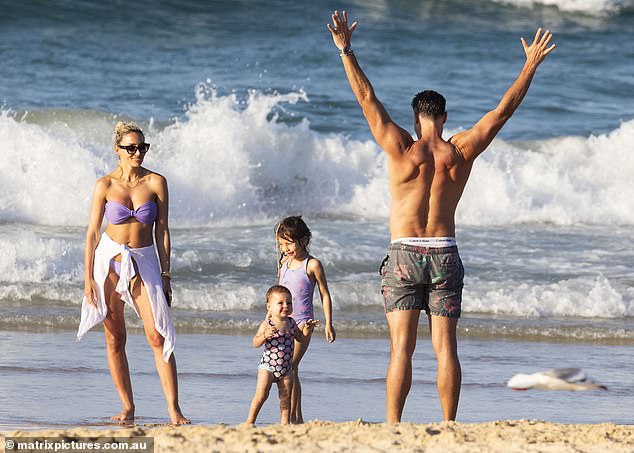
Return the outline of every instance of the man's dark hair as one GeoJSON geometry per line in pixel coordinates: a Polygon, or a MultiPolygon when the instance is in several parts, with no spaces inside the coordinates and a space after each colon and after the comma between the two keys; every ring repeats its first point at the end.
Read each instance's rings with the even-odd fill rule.
{"type": "Polygon", "coordinates": [[[435,119],[444,114],[446,106],[446,99],[440,94],[432,90],[427,90],[417,93],[412,102],[412,107],[416,115],[422,115],[429,118],[435,119]]]}

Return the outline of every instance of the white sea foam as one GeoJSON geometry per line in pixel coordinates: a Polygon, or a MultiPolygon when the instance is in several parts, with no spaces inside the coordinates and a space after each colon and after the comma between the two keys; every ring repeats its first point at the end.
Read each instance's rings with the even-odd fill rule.
{"type": "Polygon", "coordinates": [[[48,131],[39,126],[16,120],[8,111],[0,111],[0,135],[3,145],[0,151],[0,222],[19,222],[54,225],[85,221],[92,188],[98,173],[97,169],[103,167],[100,161],[85,147],[81,145],[74,134],[59,134],[55,131],[48,131]]]}
{"type": "Polygon", "coordinates": [[[553,6],[564,12],[570,12],[587,14],[592,15],[602,15],[616,13],[627,7],[632,7],[634,4],[631,0],[492,0],[498,3],[522,7],[531,7],[538,5],[553,6]]]}
{"type": "Polygon", "coordinates": [[[601,275],[592,278],[585,277],[559,281],[547,284],[521,283],[514,285],[503,285],[467,278],[465,285],[464,300],[464,311],[469,312],[477,312],[499,314],[508,314],[529,317],[550,317],[557,316],[566,317],[575,316],[580,317],[617,318],[634,316],[634,300],[630,291],[618,292],[607,278],[601,275]]]}
{"type": "MultiPolygon", "coordinates": [[[[51,238],[45,239],[31,231],[25,229],[5,232],[0,236],[0,281],[4,283],[19,283],[34,284],[67,283],[76,281],[78,277],[83,275],[83,252],[79,245],[60,238],[51,238]]],[[[4,296],[2,291],[11,291],[5,286],[0,291],[0,298],[4,296]]]]}
{"type": "Polygon", "coordinates": [[[212,90],[200,90],[197,101],[187,112],[187,121],[175,123],[157,134],[160,165],[169,176],[173,195],[172,215],[181,223],[190,224],[208,223],[232,218],[251,219],[255,216],[278,216],[282,213],[302,211],[317,212],[331,211],[350,194],[353,186],[367,181],[366,174],[375,163],[376,145],[349,140],[339,135],[323,135],[310,130],[308,121],[304,120],[292,127],[277,121],[276,111],[284,103],[294,103],[308,100],[303,92],[267,95],[251,91],[243,109],[235,96],[220,97],[212,90]]]}
{"type": "MultiPolygon", "coordinates": [[[[233,95],[219,96],[214,91],[201,88],[197,101],[188,109],[184,120],[176,121],[164,128],[149,127],[147,136],[154,146],[146,158],[146,166],[167,176],[170,183],[172,226],[252,223],[296,212],[358,218],[387,219],[390,204],[385,156],[373,141],[357,141],[340,134],[324,134],[311,130],[307,119],[291,125],[278,121],[277,114],[284,104],[309,101],[304,93],[274,94],[251,93],[245,102],[233,95]]],[[[501,225],[519,223],[546,223],[564,225],[576,223],[634,225],[634,189],[628,176],[634,173],[634,159],[628,145],[634,140],[634,120],[630,120],[608,134],[588,137],[563,137],[526,143],[512,143],[497,139],[477,161],[457,212],[457,222],[462,225],[501,225]]],[[[80,130],[74,130],[72,121],[64,128],[21,121],[3,110],[0,116],[0,136],[3,140],[0,168],[0,221],[58,225],[86,225],[92,188],[96,178],[115,166],[111,145],[102,138],[110,134],[102,118],[96,119],[92,139],[86,136],[84,120],[80,130]]]]}
{"type": "MultiPolygon", "coordinates": [[[[561,281],[545,285],[523,283],[505,286],[487,284],[467,279],[464,296],[463,308],[464,314],[475,313],[500,314],[534,318],[566,317],[611,318],[634,317],[634,301],[631,294],[622,294],[614,288],[608,279],[602,276],[591,278],[583,278],[561,281]]],[[[250,310],[262,308],[262,296],[268,284],[254,285],[223,282],[218,284],[182,288],[176,294],[179,307],[207,311],[217,311],[250,310]]],[[[362,280],[329,282],[335,311],[375,307],[372,313],[380,314],[383,304],[379,290],[380,286],[379,279],[372,275],[362,280]]],[[[315,304],[319,307],[319,297],[315,294],[315,304]]]]}
{"type": "MultiPolygon", "coordinates": [[[[494,284],[477,278],[467,278],[463,298],[463,314],[468,317],[472,313],[516,316],[533,319],[558,317],[565,318],[573,317],[619,319],[626,317],[634,317],[634,294],[626,289],[617,290],[607,278],[600,275],[593,278],[578,278],[545,284],[515,282],[511,285],[494,284]]],[[[258,283],[214,278],[207,282],[178,280],[174,287],[174,302],[179,309],[207,312],[256,312],[264,310],[264,294],[274,279],[261,279],[258,283]]],[[[351,310],[364,313],[363,319],[381,318],[383,304],[379,289],[381,284],[375,275],[366,276],[361,279],[343,281],[333,280],[329,282],[335,313],[346,318],[345,312],[351,310]]],[[[33,283],[22,281],[0,285],[0,299],[19,301],[45,300],[62,301],[78,305],[81,301],[81,286],[77,278],[72,284],[60,281],[33,283]]],[[[321,316],[321,305],[317,293],[315,299],[317,317],[321,316]]]]}
{"type": "MultiPolygon", "coordinates": [[[[487,151],[480,156],[476,162],[456,214],[458,225],[502,225],[518,223],[544,223],[566,225],[577,223],[634,225],[634,187],[630,180],[634,170],[634,158],[629,145],[634,138],[634,120],[630,120],[611,133],[587,138],[577,137],[564,137],[515,145],[496,138],[487,151]]],[[[350,212],[365,216],[387,216],[389,203],[385,188],[388,183],[385,157],[379,154],[375,171],[365,185],[355,187],[353,196],[344,208],[350,212]]]]}

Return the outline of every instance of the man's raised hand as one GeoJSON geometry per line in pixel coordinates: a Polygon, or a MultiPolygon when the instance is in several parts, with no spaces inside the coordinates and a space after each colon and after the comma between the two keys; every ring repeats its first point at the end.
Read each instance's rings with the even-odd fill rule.
{"type": "Polygon", "coordinates": [[[332,34],[333,40],[336,47],[341,50],[350,45],[350,39],[352,34],[358,23],[356,20],[349,28],[348,25],[347,14],[345,9],[340,16],[337,10],[332,15],[332,20],[333,24],[326,24],[332,34]]]}
{"type": "Polygon", "coordinates": [[[548,30],[541,36],[542,29],[538,28],[533,42],[529,47],[522,36],[521,40],[526,56],[527,64],[538,66],[551,51],[555,48],[555,44],[549,45],[553,37],[552,33],[548,30]]]}

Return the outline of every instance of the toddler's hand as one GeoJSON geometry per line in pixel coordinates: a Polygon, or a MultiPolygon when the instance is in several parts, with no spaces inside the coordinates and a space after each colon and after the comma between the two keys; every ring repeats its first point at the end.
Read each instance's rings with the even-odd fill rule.
{"type": "Polygon", "coordinates": [[[270,340],[278,331],[278,329],[276,327],[272,326],[267,326],[264,331],[264,336],[266,340],[270,340]]]}
{"type": "Polygon", "coordinates": [[[304,325],[303,332],[307,334],[311,332],[314,328],[319,326],[320,322],[319,320],[312,320],[312,319],[307,321],[304,325]]]}

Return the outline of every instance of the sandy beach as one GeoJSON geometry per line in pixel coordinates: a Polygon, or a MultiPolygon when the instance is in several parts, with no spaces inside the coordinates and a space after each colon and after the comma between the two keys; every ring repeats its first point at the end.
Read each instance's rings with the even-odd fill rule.
{"type": "MultiPolygon", "coordinates": [[[[121,2],[2,2],[0,40],[4,45],[0,78],[0,266],[0,440],[5,446],[10,437],[67,439],[150,438],[155,452],[522,452],[634,452],[634,186],[630,179],[634,171],[634,58],[623,42],[634,42],[634,0],[493,0],[243,1],[237,2],[136,0],[133,8],[121,8],[121,2]],[[421,316],[412,364],[412,382],[400,425],[385,425],[386,375],[391,349],[379,271],[391,239],[392,194],[387,154],[380,148],[349,84],[340,54],[326,25],[335,7],[360,23],[351,47],[392,121],[417,138],[411,100],[419,90],[438,90],[447,100],[443,138],[468,130],[497,105],[526,62],[520,35],[530,41],[537,27],[553,31],[557,47],[535,74],[521,106],[473,165],[453,222],[465,276],[457,338],[462,375],[457,423],[443,424],[437,381],[437,361],[426,316],[421,316]],[[120,167],[112,132],[118,120],[134,120],[146,133],[149,147],[142,166],[167,178],[169,189],[170,264],[172,280],[179,404],[192,426],[170,427],[165,395],[143,324],[132,307],[125,308],[126,352],[135,405],[135,423],[127,426],[104,422],[123,406],[111,376],[103,325],[76,341],[85,284],[86,235],[96,180],[120,167]],[[279,398],[275,386],[257,419],[258,427],[242,425],[255,392],[262,348],[253,348],[253,337],[266,314],[265,293],[277,278],[276,226],[285,216],[301,214],[312,232],[309,252],[323,263],[331,296],[336,342],[327,342],[321,290],[314,291],[314,317],[322,322],[301,364],[302,410],[306,425],[280,426],[279,398]],[[513,375],[576,367],[609,391],[514,391],[506,385],[513,375]]],[[[131,209],[148,200],[131,179],[121,182],[131,209]]]]}
{"type": "Polygon", "coordinates": [[[260,427],[216,425],[175,427],[169,426],[136,426],[131,428],[107,429],[78,428],[65,430],[19,431],[3,434],[7,437],[52,437],[68,441],[88,439],[105,441],[109,438],[134,437],[148,436],[154,438],[155,452],[270,452],[289,451],[316,452],[371,452],[405,451],[450,452],[634,452],[634,426],[605,423],[601,424],[558,424],[539,421],[520,420],[516,421],[499,421],[475,424],[452,423],[446,424],[421,424],[405,423],[398,425],[372,424],[361,421],[337,423],[323,421],[314,421],[301,425],[286,426],[274,425],[260,427]]]}

